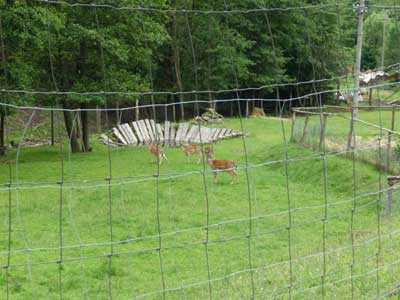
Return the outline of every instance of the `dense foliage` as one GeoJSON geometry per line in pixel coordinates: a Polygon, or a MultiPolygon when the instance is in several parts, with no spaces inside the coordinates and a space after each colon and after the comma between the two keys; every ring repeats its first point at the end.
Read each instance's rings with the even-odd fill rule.
{"type": "MultiPolygon", "coordinates": [[[[183,9],[202,10],[248,10],[265,7],[283,7],[316,5],[337,3],[333,0],[249,0],[243,1],[135,0],[97,1],[96,4],[110,4],[116,7],[154,7],[162,9],[171,9],[169,13],[134,11],[91,6],[74,6],[30,0],[2,0],[0,15],[2,62],[0,72],[0,83],[5,89],[80,92],[108,91],[139,92],[152,90],[179,91],[231,89],[238,87],[254,87],[284,82],[292,82],[333,77],[344,74],[353,63],[357,17],[350,0],[340,1],[344,5],[309,9],[262,11],[245,14],[217,14],[185,13],[183,9]]],[[[46,105],[57,105],[67,108],[86,108],[98,105],[121,106],[153,101],[160,102],[186,100],[200,96],[194,94],[171,97],[142,97],[119,94],[111,96],[79,96],[72,94],[57,96],[18,94],[9,95],[2,93],[2,101],[39,103],[46,105]]],[[[299,95],[327,87],[336,82],[324,82],[313,85],[291,86],[278,89],[262,89],[239,95],[245,97],[287,97],[299,95]]],[[[90,151],[86,113],[81,113],[82,122],[83,146],[79,145],[75,138],[77,129],[73,125],[74,115],[64,112],[65,123],[74,151],[90,151]]],[[[364,61],[366,66],[374,68],[379,52],[368,47],[364,61]]],[[[376,18],[375,14],[366,24],[367,40],[370,47],[374,38],[369,32],[374,32],[376,18]]],[[[389,28],[389,40],[391,45],[396,43],[397,27],[394,22],[389,28]]],[[[388,49],[387,58],[391,62],[395,60],[395,50],[388,49]]],[[[217,97],[236,97],[234,93],[225,93],[217,97]]],[[[210,93],[200,97],[215,98],[216,94],[210,93]]],[[[217,109],[223,112],[228,108],[222,105],[217,109]]],[[[177,115],[184,118],[183,109],[177,115]]],[[[3,108],[0,115],[8,114],[3,108]]]]}

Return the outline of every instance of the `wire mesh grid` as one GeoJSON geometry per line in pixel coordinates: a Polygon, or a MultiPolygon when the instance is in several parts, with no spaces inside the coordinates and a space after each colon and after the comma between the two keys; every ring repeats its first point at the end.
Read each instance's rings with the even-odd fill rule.
{"type": "MultiPolygon", "coordinates": [[[[385,219],[386,199],[389,189],[393,197],[392,216],[398,212],[398,188],[386,186],[386,175],[397,171],[397,132],[388,120],[395,108],[367,109],[359,114],[354,130],[348,135],[351,117],[345,110],[321,105],[324,97],[334,97],[338,89],[317,85],[326,81],[334,82],[347,76],[319,79],[314,75],[311,80],[267,85],[254,88],[241,88],[238,78],[239,68],[233,57],[228,56],[233,82],[229,89],[202,90],[198,82],[199,68],[189,15],[222,15],[228,28],[233,14],[261,14],[268,24],[268,12],[297,10],[307,14],[309,10],[337,9],[342,3],[291,7],[230,10],[227,2],[218,10],[201,11],[193,9],[171,10],[140,6],[122,7],[109,4],[34,1],[46,6],[63,4],[71,9],[87,7],[93,10],[95,29],[99,34],[99,54],[104,91],[60,91],[53,53],[55,49],[49,37],[47,46],[53,87],[46,90],[24,90],[7,87],[0,92],[6,95],[19,94],[44,97],[65,96],[96,96],[102,98],[102,107],[65,107],[58,98],[55,106],[0,103],[1,107],[13,110],[18,122],[8,134],[13,141],[9,156],[0,166],[0,266],[0,291],[5,299],[51,298],[68,299],[276,299],[384,298],[397,295],[399,267],[398,247],[400,228],[396,218],[385,219]],[[113,91],[107,68],[104,49],[106,41],[101,31],[97,9],[127,10],[139,13],[181,14],[188,36],[195,91],[153,92],[155,69],[150,62],[146,67],[150,91],[113,91]],[[150,153],[147,147],[112,147],[92,138],[92,153],[73,154],[70,146],[76,135],[83,140],[82,119],[88,117],[94,130],[99,116],[104,122],[99,133],[140,116],[161,122],[179,122],[176,111],[182,110],[186,116],[199,116],[207,107],[234,106],[235,115],[225,112],[224,124],[206,124],[210,128],[228,127],[244,133],[240,138],[220,141],[213,146],[217,160],[233,162],[237,178],[232,185],[227,168],[220,170],[204,154],[207,144],[202,135],[201,124],[197,122],[200,152],[198,165],[191,156],[187,163],[180,147],[158,148],[150,153]],[[26,148],[27,137],[49,136],[50,130],[55,137],[55,147],[26,148]],[[271,103],[276,117],[251,118],[248,105],[271,103]],[[305,86],[312,91],[293,97],[281,96],[281,89],[286,86],[305,86]],[[140,97],[143,101],[135,105],[115,106],[115,95],[140,97]],[[286,118],[293,104],[317,105],[316,109],[297,109],[292,122],[286,118]],[[270,89],[277,97],[249,97],[248,91],[270,89]],[[165,103],[162,95],[185,95],[186,99],[165,103]],[[69,117],[73,126],[64,134],[64,120],[69,117]],[[53,121],[53,129],[46,125],[50,117],[53,121]],[[211,92],[215,98],[204,99],[211,92]],[[160,151],[168,158],[165,162],[160,151]],[[360,136],[367,137],[364,144],[360,136]]],[[[379,82],[371,87],[378,89],[399,84],[379,82]]],[[[146,49],[150,33],[143,23],[146,49]]],[[[155,141],[161,140],[160,131],[153,130],[155,141]]]]}

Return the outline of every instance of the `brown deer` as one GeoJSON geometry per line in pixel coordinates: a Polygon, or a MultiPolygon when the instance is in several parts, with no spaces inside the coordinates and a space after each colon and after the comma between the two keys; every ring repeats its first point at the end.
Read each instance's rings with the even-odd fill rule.
{"type": "Polygon", "coordinates": [[[233,184],[235,180],[236,178],[237,180],[237,174],[236,172],[237,166],[236,162],[229,160],[215,160],[214,157],[214,153],[213,151],[209,153],[208,158],[209,165],[210,165],[214,172],[214,181],[216,184],[217,180],[217,176],[219,172],[228,172],[231,177],[232,177],[232,181],[231,184],[233,184]]]}
{"type": "Polygon", "coordinates": [[[201,147],[197,145],[185,145],[181,147],[184,153],[186,158],[186,162],[189,162],[189,159],[191,155],[197,155],[198,157],[198,162],[199,164],[202,156],[201,151],[201,147]]]}
{"type": "MultiPolygon", "coordinates": [[[[186,162],[188,162],[190,156],[196,154],[198,157],[198,162],[196,163],[200,163],[202,156],[202,150],[201,146],[195,145],[185,145],[183,146],[182,147],[183,151],[185,154],[186,158],[186,162]]],[[[206,155],[206,157],[209,157],[209,155],[214,153],[213,146],[206,146],[204,149],[204,151],[206,155]]]]}
{"type": "Polygon", "coordinates": [[[163,159],[164,159],[168,160],[166,155],[162,148],[158,146],[156,146],[150,145],[152,146],[148,146],[149,151],[155,156],[158,157],[158,161],[161,166],[161,164],[163,159]]]}
{"type": "Polygon", "coordinates": [[[211,157],[209,156],[214,156],[214,146],[212,143],[211,146],[206,146],[204,150],[205,153],[207,158],[211,157]]]}

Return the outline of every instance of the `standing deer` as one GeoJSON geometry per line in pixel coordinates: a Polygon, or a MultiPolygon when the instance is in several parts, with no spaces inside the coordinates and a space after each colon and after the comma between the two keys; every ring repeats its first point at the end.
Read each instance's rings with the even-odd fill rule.
{"type": "Polygon", "coordinates": [[[208,159],[210,156],[214,156],[214,147],[212,143],[211,146],[206,146],[204,150],[205,153],[208,159]]]}
{"type": "MultiPolygon", "coordinates": [[[[196,154],[198,157],[198,162],[196,163],[200,163],[202,156],[202,150],[201,146],[195,145],[186,145],[182,146],[183,151],[186,157],[186,162],[188,162],[190,156],[196,154]]],[[[205,146],[207,147],[203,148],[207,158],[212,153],[214,153],[213,146],[205,146]]]]}
{"type": "Polygon", "coordinates": [[[236,172],[237,166],[236,162],[229,160],[215,160],[214,157],[214,153],[213,151],[208,154],[208,160],[209,164],[213,170],[214,172],[214,180],[215,184],[217,182],[217,178],[218,172],[229,172],[229,174],[232,178],[232,182],[231,183],[232,185],[237,177],[237,173],[236,172]]]}
{"type": "Polygon", "coordinates": [[[198,157],[198,162],[199,164],[202,156],[201,151],[201,147],[197,145],[185,145],[181,147],[186,157],[186,162],[189,162],[189,157],[192,155],[197,155],[198,157]]]}
{"type": "Polygon", "coordinates": [[[159,164],[161,165],[163,159],[164,159],[168,160],[166,155],[162,148],[158,146],[156,146],[150,145],[152,146],[148,146],[149,151],[158,158],[159,164]]]}

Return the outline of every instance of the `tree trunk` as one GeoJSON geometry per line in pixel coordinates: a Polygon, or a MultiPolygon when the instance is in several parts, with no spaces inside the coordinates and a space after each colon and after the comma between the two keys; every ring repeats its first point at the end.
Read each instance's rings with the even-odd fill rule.
{"type": "Polygon", "coordinates": [[[55,142],[55,138],[54,123],[54,112],[52,108],[51,113],[51,145],[54,146],[55,142]]]}
{"type": "Polygon", "coordinates": [[[339,98],[340,94],[339,96],[340,88],[340,80],[337,80],[337,86],[336,101],[336,106],[340,106],[340,100],[339,98]]]}
{"type": "Polygon", "coordinates": [[[80,152],[80,146],[78,141],[77,134],[76,125],[75,127],[73,123],[73,119],[71,116],[71,112],[65,109],[67,109],[67,108],[65,104],[63,104],[63,108],[64,108],[63,112],[64,116],[65,124],[68,136],[70,143],[72,153],[75,153],[80,152]]]}
{"type": "Polygon", "coordinates": [[[373,91],[371,87],[369,90],[369,106],[372,106],[372,91],[373,91]]]}
{"type": "Polygon", "coordinates": [[[2,112],[0,112],[0,156],[4,156],[5,154],[5,114],[2,112]]]}
{"type": "Polygon", "coordinates": [[[139,121],[139,115],[140,117],[139,112],[139,106],[138,108],[139,104],[139,98],[137,98],[136,101],[135,117],[135,121],[139,121]]]}
{"type": "Polygon", "coordinates": [[[102,131],[101,122],[101,111],[99,110],[99,106],[96,106],[96,127],[97,133],[100,133],[102,131]]]}
{"type": "Polygon", "coordinates": [[[81,113],[82,133],[82,151],[85,152],[90,152],[91,150],[89,136],[89,121],[87,108],[87,104],[82,104],[81,106],[82,110],[81,113]]]}
{"type": "Polygon", "coordinates": [[[120,125],[121,123],[121,117],[122,117],[119,107],[119,102],[117,99],[116,104],[116,125],[120,125]]]}
{"type": "MultiPolygon", "coordinates": [[[[175,124],[176,122],[176,110],[175,103],[172,107],[173,121],[175,124]]],[[[173,101],[175,101],[174,98],[173,101]]]]}
{"type": "MultiPolygon", "coordinates": [[[[174,14],[172,19],[173,21],[173,28],[174,32],[173,39],[173,56],[174,66],[176,78],[176,83],[178,87],[178,90],[181,92],[183,91],[183,85],[181,75],[180,56],[177,38],[177,25],[176,14],[174,14]]],[[[181,109],[181,119],[184,119],[184,106],[182,103],[180,107],[181,109]]],[[[183,94],[181,93],[179,95],[180,102],[183,102],[183,94]]]]}

